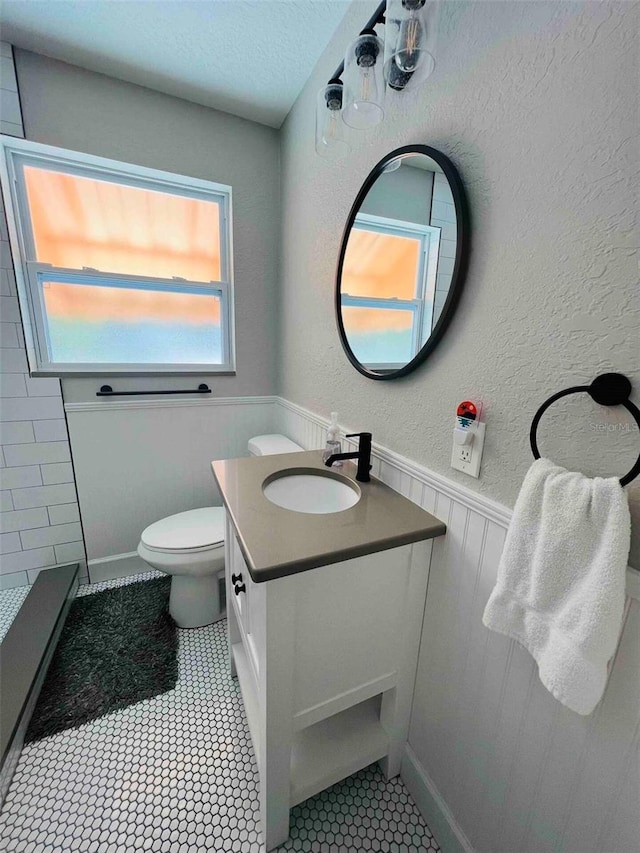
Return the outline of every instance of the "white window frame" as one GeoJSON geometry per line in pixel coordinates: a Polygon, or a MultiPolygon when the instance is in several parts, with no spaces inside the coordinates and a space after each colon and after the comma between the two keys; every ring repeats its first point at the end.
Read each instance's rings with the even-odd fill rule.
{"type": "MultiPolygon", "coordinates": [[[[347,293],[341,294],[341,306],[371,308],[409,311],[413,313],[412,336],[412,359],[416,356],[431,333],[436,284],[437,264],[441,231],[440,227],[404,221],[372,214],[357,213],[352,228],[405,237],[420,240],[421,248],[414,298],[410,300],[403,299],[353,296],[347,293]]],[[[367,368],[376,370],[392,370],[398,368],[398,363],[366,363],[367,368]]]]}
{"type": "Polygon", "coordinates": [[[10,241],[15,264],[17,288],[23,321],[27,353],[31,375],[38,376],[181,374],[235,374],[235,340],[232,223],[232,190],[229,186],[161,171],[0,135],[0,177],[6,209],[10,241]],[[218,202],[220,209],[220,248],[221,280],[213,282],[190,282],[180,278],[157,278],[112,273],[93,269],[69,270],[36,261],[33,236],[21,166],[27,163],[64,172],[187,197],[218,202]],[[66,276],[67,281],[94,283],[98,280],[120,286],[129,281],[140,288],[186,292],[194,288],[219,296],[221,301],[222,363],[175,364],[115,363],[64,363],[51,361],[49,350],[46,315],[38,273],[66,276]]]}

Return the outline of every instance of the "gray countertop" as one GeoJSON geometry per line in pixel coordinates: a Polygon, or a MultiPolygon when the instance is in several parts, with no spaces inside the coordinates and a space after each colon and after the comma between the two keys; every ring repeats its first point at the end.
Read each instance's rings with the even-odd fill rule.
{"type": "Polygon", "coordinates": [[[443,535],[447,531],[444,523],[374,478],[368,483],[357,483],[355,479],[356,465],[348,460],[341,469],[327,469],[322,462],[322,450],[213,461],[212,466],[225,506],[231,517],[248,569],[255,583],[282,577],[325,565],[443,535]],[[350,480],[362,494],[356,506],[341,512],[322,514],[301,513],[282,508],[270,502],[263,493],[263,483],[272,475],[285,469],[290,473],[304,473],[300,469],[319,469],[325,472],[331,471],[350,480]]]}

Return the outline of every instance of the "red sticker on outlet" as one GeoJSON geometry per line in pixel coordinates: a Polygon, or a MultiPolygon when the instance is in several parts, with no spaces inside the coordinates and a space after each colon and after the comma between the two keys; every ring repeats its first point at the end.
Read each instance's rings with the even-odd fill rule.
{"type": "Polygon", "coordinates": [[[457,411],[457,416],[471,420],[475,420],[477,416],[477,409],[474,403],[470,401],[464,401],[459,404],[457,411]]]}

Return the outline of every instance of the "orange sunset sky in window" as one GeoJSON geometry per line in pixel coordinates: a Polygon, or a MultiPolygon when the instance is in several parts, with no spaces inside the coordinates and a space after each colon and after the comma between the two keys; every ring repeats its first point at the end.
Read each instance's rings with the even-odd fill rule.
{"type": "MultiPolygon", "coordinates": [[[[25,166],[24,172],[37,260],[58,267],[80,270],[87,266],[105,272],[170,279],[174,276],[200,282],[219,281],[221,276],[219,207],[217,203],[25,166]]],[[[122,290],[111,288],[79,287],[68,284],[54,283],[47,286],[47,310],[58,316],[92,321],[127,320],[177,321],[196,324],[218,322],[220,318],[220,300],[207,300],[209,308],[203,313],[203,298],[196,295],[122,290]]]]}
{"type": "MultiPolygon", "coordinates": [[[[341,292],[353,296],[384,298],[395,298],[409,300],[415,298],[416,282],[419,261],[420,243],[418,239],[354,228],[351,232],[344,261],[341,292]]],[[[406,330],[412,326],[412,315],[409,311],[388,310],[380,309],[376,310],[346,307],[342,311],[347,330],[365,332],[406,330]]]]}

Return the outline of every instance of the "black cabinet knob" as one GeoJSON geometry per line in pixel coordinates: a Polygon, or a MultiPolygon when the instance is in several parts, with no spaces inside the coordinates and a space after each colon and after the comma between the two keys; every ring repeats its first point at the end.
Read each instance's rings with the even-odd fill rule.
{"type": "Polygon", "coordinates": [[[234,586],[234,591],[237,597],[241,592],[245,592],[246,594],[246,586],[243,582],[243,584],[238,584],[234,586]]]}
{"type": "Polygon", "coordinates": [[[240,573],[238,574],[232,574],[231,580],[233,585],[242,581],[242,574],[240,573]]]}

